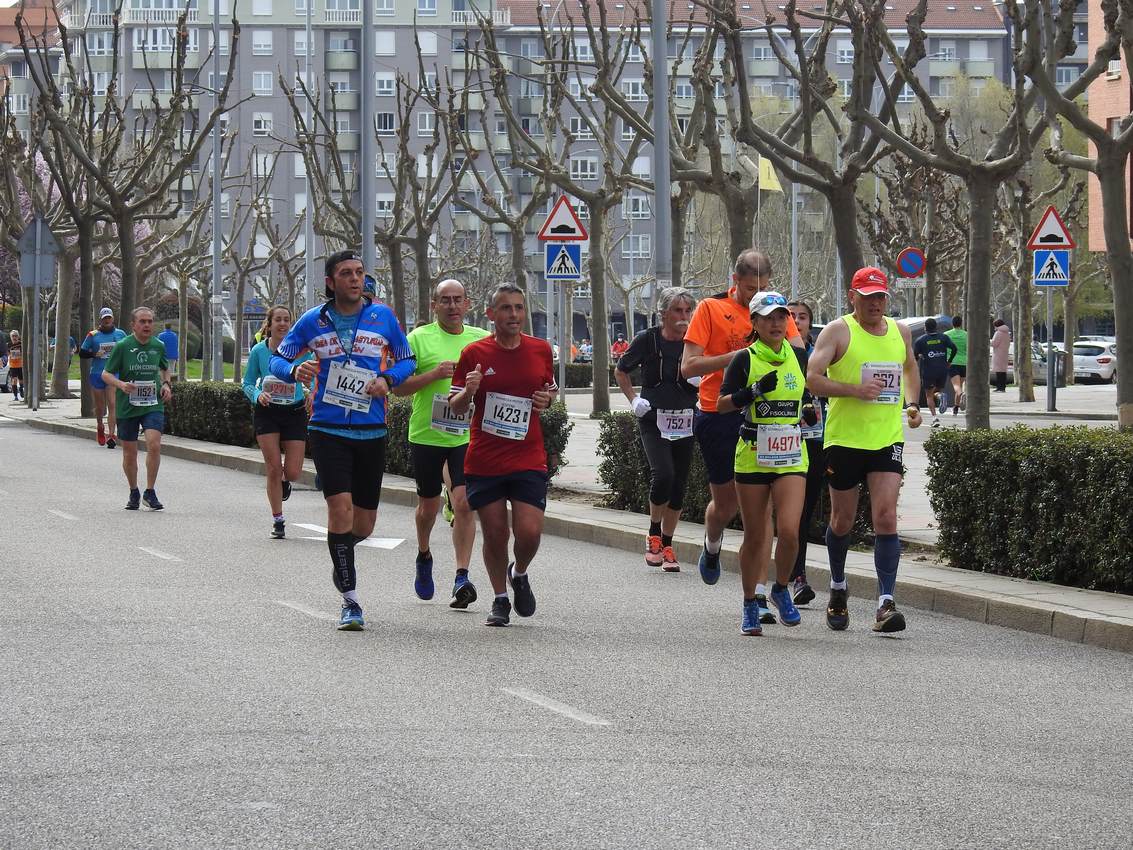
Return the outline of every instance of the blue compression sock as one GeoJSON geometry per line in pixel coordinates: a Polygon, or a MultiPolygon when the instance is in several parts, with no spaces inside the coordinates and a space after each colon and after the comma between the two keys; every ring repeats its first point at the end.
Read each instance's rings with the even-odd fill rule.
{"type": "Polygon", "coordinates": [[[901,543],[897,534],[886,535],[876,535],[874,546],[875,565],[880,595],[885,596],[893,596],[901,551],[901,543]]]}
{"type": "Polygon", "coordinates": [[[836,535],[828,524],[825,535],[825,540],[828,550],[828,557],[832,582],[841,583],[845,582],[845,564],[850,542],[850,535],[836,535]]]}

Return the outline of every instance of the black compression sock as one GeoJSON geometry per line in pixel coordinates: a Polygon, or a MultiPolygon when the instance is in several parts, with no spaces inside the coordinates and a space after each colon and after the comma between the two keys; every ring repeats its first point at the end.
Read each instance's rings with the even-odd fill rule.
{"type": "Polygon", "coordinates": [[[343,594],[356,589],[356,574],[354,558],[354,548],[356,537],[351,533],[338,533],[328,532],[327,540],[332,562],[332,576],[336,589],[343,594]]]}
{"type": "Polygon", "coordinates": [[[649,534],[651,536],[657,536],[661,535],[661,525],[660,521],[650,521],[649,534]]]}
{"type": "Polygon", "coordinates": [[[781,592],[786,590],[787,586],[779,583],[775,581],[772,586],[773,592],[781,592]]]}
{"type": "Polygon", "coordinates": [[[668,535],[662,534],[661,536],[662,546],[671,546],[673,539],[673,535],[668,535]]]}

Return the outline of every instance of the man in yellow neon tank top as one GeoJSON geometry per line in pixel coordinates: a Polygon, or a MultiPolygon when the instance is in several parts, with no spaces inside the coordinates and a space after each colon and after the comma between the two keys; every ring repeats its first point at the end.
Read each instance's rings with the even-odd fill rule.
{"type": "Polygon", "coordinates": [[[922,424],[918,405],[903,401],[919,397],[919,375],[908,328],[887,317],[888,280],[882,271],[870,266],[855,272],[849,293],[853,312],[831,323],[820,333],[808,365],[807,386],[814,395],[830,398],[824,441],[832,511],[826,535],[831,575],[831,594],[827,612],[827,625],[834,630],[846,630],[849,621],[845,572],[845,561],[862,482],[869,486],[875,537],[874,550],[880,599],[873,630],[888,633],[905,629],[905,618],[896,608],[893,596],[901,548],[897,533],[896,508],[903,470],[903,408],[911,428],[922,424]]]}

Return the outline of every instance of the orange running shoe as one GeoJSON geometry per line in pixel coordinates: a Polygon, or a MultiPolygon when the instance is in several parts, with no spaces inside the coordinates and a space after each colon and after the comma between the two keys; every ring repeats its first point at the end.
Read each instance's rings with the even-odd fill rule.
{"type": "Polygon", "coordinates": [[[663,557],[663,570],[666,572],[680,572],[680,566],[675,556],[672,546],[665,546],[662,551],[663,557]]]}
{"type": "Polygon", "coordinates": [[[104,446],[106,443],[106,435],[104,426],[100,423],[97,427],[97,441],[99,446],[104,446]]]}
{"type": "Polygon", "coordinates": [[[657,535],[651,535],[647,537],[645,555],[645,563],[650,566],[656,567],[662,565],[663,561],[661,538],[657,535]]]}

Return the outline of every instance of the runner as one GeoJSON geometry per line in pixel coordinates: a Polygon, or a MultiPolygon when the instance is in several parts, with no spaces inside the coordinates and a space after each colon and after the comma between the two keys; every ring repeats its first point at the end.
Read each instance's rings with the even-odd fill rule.
{"type": "Polygon", "coordinates": [[[123,443],[122,466],[130,488],[126,510],[139,510],[139,500],[153,511],[164,510],[155,490],[161,458],[161,437],[165,422],[164,403],[169,401],[172,393],[164,345],[154,337],[154,312],[143,305],[132,311],[132,334],[122,338],[110,352],[101,375],[102,382],[118,390],[116,399],[117,437],[123,443]],[[146,472],[147,488],[140,494],[137,483],[138,437],[142,430],[146,435],[146,472]]]}
{"type": "Polygon", "coordinates": [[[692,427],[697,389],[681,377],[680,364],[684,349],[684,337],[697,301],[685,288],[669,287],[660,292],[657,309],[662,324],[639,333],[617,364],[615,378],[637,417],[643,445],[650,468],[650,526],[645,548],[645,564],[670,572],[680,572],[680,567],[672,547],[672,540],[681,512],[694,446],[692,427]],[[628,373],[640,366],[642,370],[642,391],[639,396],[635,391],[628,373]]]}
{"type": "Polygon", "coordinates": [[[11,330],[8,355],[9,377],[9,383],[14,401],[20,400],[22,393],[26,393],[23,384],[23,353],[19,331],[11,330]]]}
{"type": "MultiPolygon", "coordinates": [[[[304,385],[281,380],[272,374],[269,367],[271,358],[292,326],[291,312],[284,306],[273,306],[268,312],[260,332],[264,339],[250,350],[243,378],[243,391],[253,406],[254,431],[265,462],[267,495],[273,518],[272,539],[285,538],[285,520],[282,503],[291,497],[291,481],[300,478],[306,448],[307,420],[304,385]]],[[[295,362],[302,362],[311,358],[307,353],[295,362]]]]}
{"type": "Polygon", "coordinates": [[[172,324],[167,322],[164,326],[164,330],[158,335],[158,339],[165,345],[166,357],[172,377],[176,380],[176,373],[179,356],[179,335],[172,329],[172,324]]]}
{"type": "Polygon", "coordinates": [[[126,336],[125,331],[115,326],[113,310],[104,306],[99,312],[99,323],[97,328],[88,332],[80,348],[80,359],[91,359],[89,375],[97,422],[97,441],[100,446],[105,445],[111,449],[115,448],[116,416],[115,389],[107,386],[102,377],[108,357],[116,344],[126,336]],[[104,429],[103,419],[106,414],[108,429],[104,429]]]}
{"type": "Polygon", "coordinates": [[[789,585],[798,550],[798,531],[805,498],[808,459],[800,427],[804,399],[810,401],[805,388],[806,350],[793,348],[784,341],[790,316],[786,298],[777,292],[760,292],[753,298],[749,307],[753,325],[750,346],[735,355],[723,378],[717,408],[720,414],[739,411],[744,417],[735,451],[735,482],[745,533],[740,558],[743,597],[741,633],[754,636],[762,635],[762,614],[757,596],[761,553],[771,545],[770,530],[765,518],[772,502],[779,527],[775,552],[776,578],[769,596],[785,626],[796,626],[802,619],[792,599],[789,585]]]}
{"type": "MultiPolygon", "coordinates": [[[[706,584],[716,584],[720,574],[720,555],[724,530],[737,514],[739,506],[734,483],[735,448],[744,415],[738,410],[719,414],[716,405],[724,370],[730,363],[736,351],[746,348],[752,328],[748,305],[756,293],[768,289],[771,275],[771,262],[764,252],[748,248],[737,257],[732,278],[733,285],[727,292],[705,299],[698,304],[686,335],[682,366],[683,378],[701,377],[698,406],[694,416],[694,431],[707,470],[711,499],[705,513],[705,541],[699,561],[700,576],[706,584]]],[[[774,623],[774,616],[767,605],[765,581],[770,565],[770,530],[764,536],[766,546],[759,556],[761,575],[757,591],[764,623],[774,623]]],[[[802,344],[794,321],[788,319],[787,338],[792,345],[802,344]]],[[[771,513],[767,511],[766,524],[770,529],[771,513]]]]}
{"type": "Polygon", "coordinates": [[[948,381],[949,366],[959,352],[955,344],[946,334],[937,332],[938,324],[935,318],[930,317],[925,320],[925,333],[916,339],[913,346],[914,354],[919,363],[921,382],[921,398],[933,413],[932,428],[940,427],[939,413],[943,412],[944,399],[943,394],[948,381]]]}
{"type": "Polygon", "coordinates": [[[318,378],[309,426],[309,443],[328,511],[328,547],[331,557],[333,582],[343,598],[339,630],[363,630],[364,620],[356,589],[355,546],[373,532],[380,500],[386,448],[385,396],[412,373],[415,366],[409,345],[392,310],[363,297],[363,266],[358,253],[341,250],[325,260],[326,304],[309,309],[292,327],[268,364],[274,377],[305,385],[318,378]],[[298,361],[307,350],[313,352],[317,360],[298,361]]]}
{"type": "MultiPolygon", "coordinates": [[[[803,606],[814,600],[815,594],[807,580],[805,566],[813,514],[821,496],[825,475],[825,456],[823,442],[826,408],[826,399],[817,398],[810,401],[809,405],[813,411],[813,424],[808,423],[809,417],[805,416],[808,403],[804,401],[804,420],[801,425],[802,436],[805,443],[808,461],[805,496],[800,521],[797,556],[791,578],[791,590],[792,600],[796,606],[803,606]]],[[[813,308],[806,301],[790,301],[788,307],[803,340],[805,351],[808,357],[814,350],[813,323],[813,308]]]]}
{"type": "Polygon", "coordinates": [[[479,516],[483,537],[483,558],[495,595],[486,626],[508,626],[511,611],[506,582],[511,581],[518,616],[530,617],[537,607],[526,570],[537,553],[542,533],[548,481],[547,461],[539,413],[550,405],[556,394],[550,346],[544,341],[522,333],[526,311],[524,292],[512,283],[500,284],[491,296],[488,317],[494,322],[495,334],[465,347],[453,373],[450,409],[460,417],[475,403],[465,467],[468,504],[479,516]],[[514,562],[509,565],[508,503],[512,511],[511,530],[515,535],[514,562]]]}
{"type": "Polygon", "coordinates": [[[419,598],[427,600],[434,596],[433,566],[430,539],[437,515],[442,506],[441,494],[447,479],[449,499],[453,512],[452,539],[455,552],[456,572],[450,608],[465,609],[478,598],[475,587],[469,578],[469,569],[475,538],[475,520],[466,497],[464,462],[469,439],[470,415],[454,415],[449,406],[452,375],[461,353],[469,344],[488,336],[488,331],[464,324],[464,315],[471,306],[462,283],[449,278],[437,284],[432,295],[431,305],[435,321],[418,327],[409,334],[408,341],[416,360],[416,372],[395,390],[397,395],[413,397],[409,431],[409,440],[418,498],[415,519],[418,548],[414,589],[419,598]]]}
{"type": "Polygon", "coordinates": [[[964,389],[966,373],[968,337],[967,331],[963,329],[963,320],[961,316],[957,315],[952,317],[952,328],[944,334],[953,342],[957,352],[949,362],[949,367],[948,371],[953,390],[953,416],[958,415],[960,409],[966,409],[966,400],[964,389]]]}
{"type": "MultiPolygon", "coordinates": [[[[919,392],[919,376],[908,329],[885,315],[889,281],[881,270],[869,266],[854,273],[849,297],[854,312],[830,323],[820,334],[808,367],[808,387],[811,392],[830,399],[825,439],[832,514],[826,535],[831,576],[831,593],[827,611],[827,625],[834,630],[846,630],[849,620],[845,563],[862,482],[869,487],[875,536],[874,557],[880,593],[873,631],[890,633],[905,629],[905,618],[896,608],[893,596],[901,549],[897,531],[897,501],[904,468],[902,462],[904,443],[902,412],[905,397],[915,399],[919,392]]],[[[911,402],[905,409],[910,428],[922,424],[918,406],[911,402]]]]}

